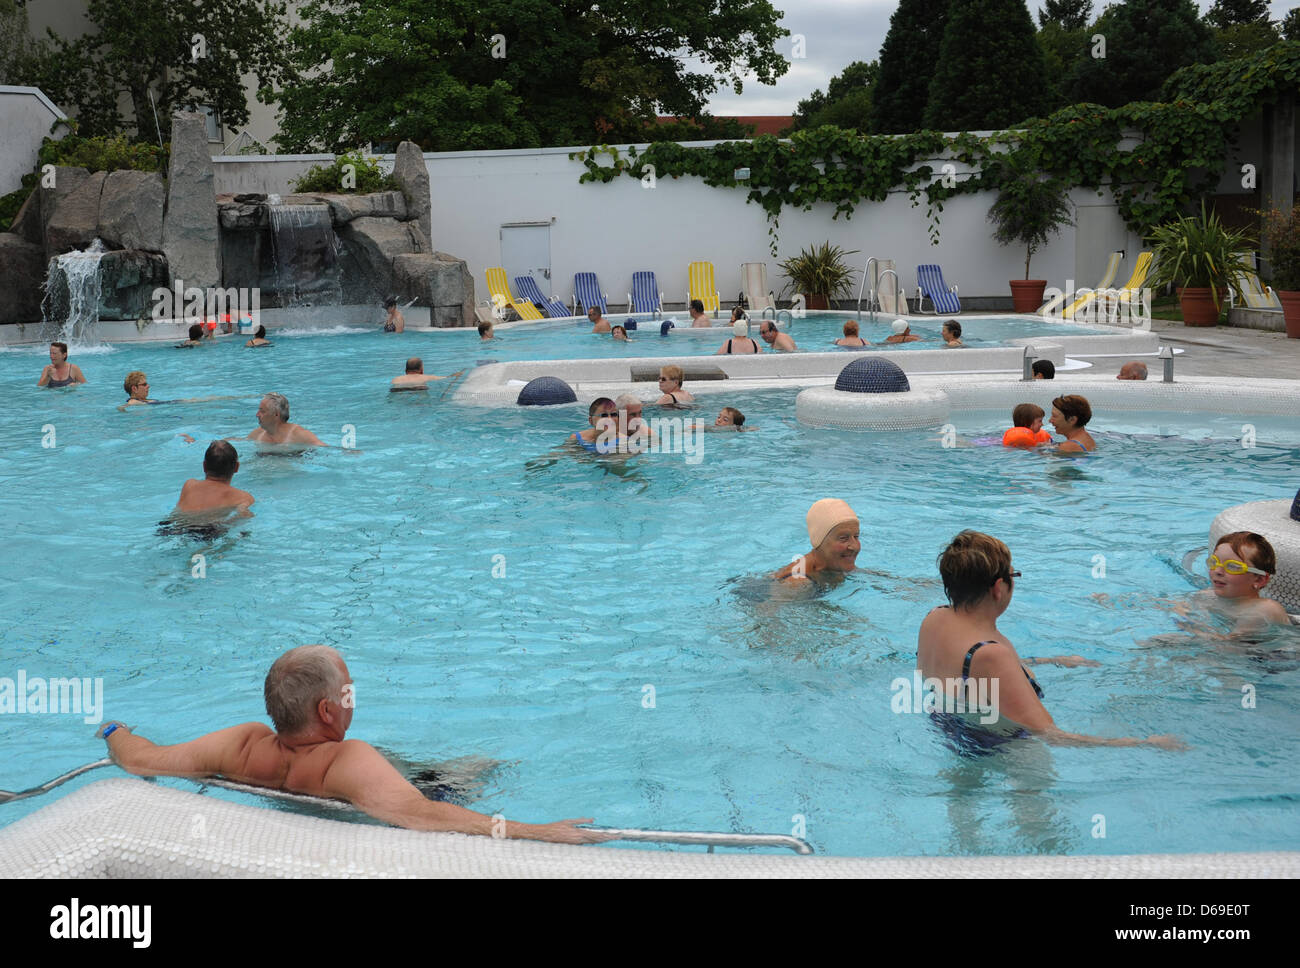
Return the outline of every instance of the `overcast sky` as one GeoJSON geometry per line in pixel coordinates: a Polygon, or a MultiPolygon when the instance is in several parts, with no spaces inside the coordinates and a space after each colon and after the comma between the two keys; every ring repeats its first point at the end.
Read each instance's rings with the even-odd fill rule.
{"type": "MultiPolygon", "coordinates": [[[[793,34],[801,34],[805,39],[805,59],[792,59],[789,71],[772,87],[753,82],[746,84],[742,95],[737,96],[728,89],[717,94],[709,103],[710,112],[719,115],[791,115],[799,101],[817,89],[825,90],[829,79],[855,60],[870,61],[877,58],[889,26],[889,20],[898,4],[896,0],[773,0],[775,8],[786,11],[781,24],[793,34]]],[[[1297,0],[1274,0],[1270,4],[1273,20],[1280,20],[1297,0]]],[[[791,37],[780,40],[777,50],[789,58],[791,53],[791,37]]],[[[1042,4],[1032,0],[1028,4],[1035,23],[1042,4]]],[[[1107,5],[1103,0],[1094,0],[1093,11],[1095,16],[1107,5]]],[[[1203,13],[1212,6],[1212,0],[1203,0],[1197,5],[1203,13]]]]}

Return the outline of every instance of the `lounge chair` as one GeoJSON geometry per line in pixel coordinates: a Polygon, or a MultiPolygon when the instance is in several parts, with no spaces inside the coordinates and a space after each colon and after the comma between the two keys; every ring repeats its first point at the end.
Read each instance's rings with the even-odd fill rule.
{"type": "Polygon", "coordinates": [[[520,319],[529,320],[540,320],[545,318],[532,303],[524,300],[516,300],[510,291],[504,268],[500,267],[486,269],[486,278],[489,292],[496,307],[503,310],[507,307],[513,307],[520,319]]]}
{"type": "Polygon", "coordinates": [[[765,263],[742,263],[741,270],[745,298],[751,313],[760,313],[767,308],[776,309],[775,293],[769,288],[765,263]]]}
{"type": "MultiPolygon", "coordinates": [[[[1101,280],[1091,291],[1083,290],[1083,295],[1078,295],[1063,314],[1069,318],[1091,298],[1096,298],[1092,294],[1112,286],[1120,263],[1124,257],[1123,250],[1118,250],[1111,253],[1108,263],[1101,280]]],[[[1046,317],[1051,315],[1061,308],[1073,293],[1062,293],[1054,297],[1038,310],[1039,314],[1046,317]]]]}
{"type": "MultiPolygon", "coordinates": [[[[1263,285],[1256,272],[1238,273],[1234,281],[1241,292],[1246,308],[1281,311],[1280,300],[1275,292],[1269,287],[1263,285]]],[[[1255,265],[1255,252],[1241,252],[1240,256],[1251,265],[1255,265]]],[[[1235,306],[1236,290],[1230,286],[1228,298],[1230,307],[1235,306]]]]}
{"type": "Polygon", "coordinates": [[[608,314],[607,295],[601,291],[597,277],[594,273],[586,272],[576,273],[574,279],[574,290],[573,305],[574,315],[585,314],[592,306],[599,307],[602,315],[608,314]]]}
{"type": "Polygon", "coordinates": [[[917,265],[918,290],[917,313],[924,313],[923,305],[926,298],[930,299],[935,314],[950,315],[961,313],[956,286],[949,287],[944,281],[940,265],[917,265]]]}
{"type": "Polygon", "coordinates": [[[662,293],[658,289],[654,271],[639,271],[633,273],[632,290],[628,295],[628,303],[632,312],[639,313],[649,313],[662,310],[662,293]]]}
{"type": "Polygon", "coordinates": [[[561,302],[543,294],[535,279],[528,274],[514,278],[515,287],[520,293],[524,299],[539,307],[551,318],[565,318],[571,315],[569,309],[561,302]]]}
{"type": "Polygon", "coordinates": [[[711,262],[691,262],[688,267],[688,281],[687,306],[694,298],[702,301],[705,312],[716,315],[720,307],[720,295],[716,289],[714,268],[711,262]]]}
{"type": "Polygon", "coordinates": [[[1094,292],[1086,292],[1065,309],[1063,316],[1069,320],[1082,315],[1087,321],[1098,317],[1097,308],[1101,303],[1104,316],[1111,316],[1118,308],[1131,303],[1136,299],[1140,300],[1142,283],[1147,282],[1147,276],[1151,271],[1151,264],[1153,257],[1151,252],[1138,252],[1138,261],[1134,261],[1134,272],[1122,288],[1100,288],[1094,292]]]}

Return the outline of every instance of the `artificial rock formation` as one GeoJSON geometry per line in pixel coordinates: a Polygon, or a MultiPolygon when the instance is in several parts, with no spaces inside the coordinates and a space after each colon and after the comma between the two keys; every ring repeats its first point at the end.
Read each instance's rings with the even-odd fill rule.
{"type": "Polygon", "coordinates": [[[419,146],[412,142],[402,141],[396,152],[393,176],[401,186],[406,203],[406,217],[417,222],[426,239],[432,239],[431,218],[431,201],[428,171],[419,146]]]}
{"type": "Polygon", "coordinates": [[[163,223],[163,249],[170,267],[172,281],[180,280],[185,287],[216,287],[221,285],[220,241],[213,171],[207,139],[205,118],[198,113],[178,112],[173,115],[167,202],[163,223]]]}
{"type": "Polygon", "coordinates": [[[46,264],[42,247],[14,233],[0,233],[0,323],[29,323],[41,319],[42,284],[45,278],[46,264]]]}
{"type": "Polygon", "coordinates": [[[41,204],[44,226],[44,250],[47,259],[77,249],[83,249],[92,242],[98,230],[100,196],[107,172],[88,173],[84,168],[59,166],[54,171],[54,186],[41,188],[41,204]]]}
{"type": "Polygon", "coordinates": [[[114,248],[146,250],[156,252],[162,251],[164,208],[164,184],[160,173],[129,170],[119,170],[108,173],[100,195],[97,234],[107,245],[114,248]]]}

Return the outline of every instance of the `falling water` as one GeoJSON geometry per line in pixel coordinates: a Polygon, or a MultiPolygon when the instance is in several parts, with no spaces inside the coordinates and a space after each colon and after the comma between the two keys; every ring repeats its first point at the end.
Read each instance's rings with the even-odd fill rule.
{"type": "Polygon", "coordinates": [[[277,289],[281,306],[339,305],[342,300],[342,286],[338,259],[341,244],[334,233],[328,205],[270,204],[269,208],[277,289]]]}
{"type": "Polygon", "coordinates": [[[108,249],[100,239],[96,238],[87,249],[63,254],[51,260],[47,273],[42,310],[43,318],[47,323],[59,326],[59,339],[71,346],[90,346],[99,344],[98,325],[101,291],[100,261],[108,249]]]}

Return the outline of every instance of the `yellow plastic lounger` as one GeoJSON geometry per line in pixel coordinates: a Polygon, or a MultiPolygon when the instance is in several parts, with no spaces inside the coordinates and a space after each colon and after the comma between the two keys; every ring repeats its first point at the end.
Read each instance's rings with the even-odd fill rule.
{"type": "Polygon", "coordinates": [[[715,274],[712,262],[691,262],[688,267],[688,289],[687,300],[688,306],[691,300],[698,299],[702,301],[706,313],[716,314],[720,307],[720,297],[715,284],[715,274]]]}
{"type": "MultiPolygon", "coordinates": [[[[1111,254],[1101,280],[1093,289],[1094,293],[1112,286],[1118,271],[1118,267],[1124,256],[1123,250],[1116,250],[1111,254]]],[[[1053,298],[1038,311],[1041,316],[1049,316],[1064,304],[1069,294],[1061,293],[1053,298]]],[[[1077,298],[1071,308],[1082,305],[1086,296],[1077,298]]]]}
{"type": "MultiPolygon", "coordinates": [[[[1276,294],[1270,287],[1264,286],[1255,272],[1243,272],[1236,275],[1235,282],[1241,292],[1247,309],[1280,310],[1281,304],[1276,294]]],[[[1255,265],[1255,254],[1252,250],[1238,253],[1242,260],[1251,265],[1255,265]]],[[[1230,287],[1228,297],[1230,307],[1235,304],[1236,291],[1230,287]]]]}
{"type": "Polygon", "coordinates": [[[544,318],[541,312],[530,302],[515,299],[510,291],[504,267],[487,268],[486,277],[489,292],[495,305],[501,308],[512,306],[522,320],[540,320],[544,318]]]}
{"type": "Polygon", "coordinates": [[[743,263],[741,267],[745,298],[749,307],[749,311],[761,313],[766,308],[776,309],[773,291],[769,288],[765,263],[759,263],[743,263]]]}
{"type": "Polygon", "coordinates": [[[1082,309],[1093,304],[1099,296],[1106,296],[1108,307],[1111,299],[1117,300],[1118,305],[1128,304],[1143,286],[1152,264],[1153,256],[1152,252],[1140,252],[1134,264],[1133,273],[1123,287],[1118,290],[1100,286],[1096,291],[1086,294],[1065,310],[1063,315],[1067,318],[1072,318],[1082,309]]]}

